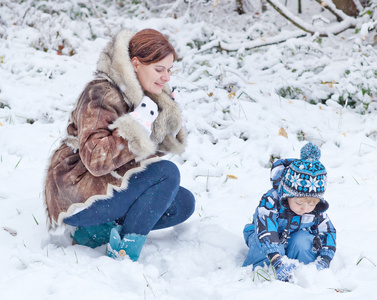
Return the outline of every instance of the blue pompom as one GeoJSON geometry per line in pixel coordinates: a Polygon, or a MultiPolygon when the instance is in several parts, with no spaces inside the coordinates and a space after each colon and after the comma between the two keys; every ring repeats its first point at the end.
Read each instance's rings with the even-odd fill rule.
{"type": "Polygon", "coordinates": [[[318,146],[315,145],[311,143],[309,143],[302,147],[301,152],[301,159],[304,160],[319,160],[321,156],[321,152],[318,146]]]}

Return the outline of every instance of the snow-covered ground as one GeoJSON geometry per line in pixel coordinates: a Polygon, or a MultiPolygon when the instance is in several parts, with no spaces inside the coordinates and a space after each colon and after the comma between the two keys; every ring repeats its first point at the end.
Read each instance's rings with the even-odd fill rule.
{"type": "Polygon", "coordinates": [[[241,48],[234,53],[192,48],[188,43],[207,39],[220,39],[229,44],[242,43],[246,36],[267,38],[284,34],[288,37],[294,29],[289,26],[282,33],[278,33],[276,22],[287,22],[271,9],[263,15],[255,15],[251,18],[229,14],[228,18],[214,11],[207,20],[192,17],[188,12],[173,18],[138,12],[137,17],[121,17],[124,11],[111,4],[104,20],[113,32],[122,27],[136,29],[153,28],[169,34],[182,59],[175,63],[171,86],[177,86],[178,98],[189,133],[189,146],[183,155],[165,157],[175,162],[181,171],[182,184],[196,195],[196,211],[188,221],[176,227],[150,233],[138,262],[112,260],[106,256],[104,247],[93,249],[65,242],[49,235],[46,228],[43,201],[43,180],[49,157],[64,135],[68,115],[85,84],[91,79],[100,53],[110,38],[99,18],[93,18],[88,22],[43,14],[24,5],[7,1],[0,9],[0,112],[0,299],[219,299],[377,299],[377,224],[377,129],[376,90],[377,50],[346,34],[324,39],[310,36],[248,51],[241,48]],[[299,157],[299,149],[310,140],[321,147],[323,164],[327,167],[329,181],[326,197],[330,204],[329,215],[337,230],[337,252],[329,270],[317,272],[314,266],[302,266],[296,274],[297,285],[274,280],[273,273],[257,274],[241,266],[248,250],[242,235],[243,226],[249,222],[262,194],[269,189],[269,167],[273,158],[299,157]],[[355,110],[336,103],[345,91],[369,104],[368,111],[359,104],[355,110]],[[330,93],[334,96],[325,104],[310,104],[330,93]],[[67,40],[60,56],[57,51],[62,36],[67,40]],[[372,91],[363,95],[361,88],[370,86],[372,91]],[[281,98],[281,89],[293,92],[281,98]],[[33,20],[39,20],[41,24],[30,25],[33,20]],[[283,127],[288,137],[280,134],[283,127]],[[68,55],[73,48],[76,55],[68,55]],[[217,18],[223,18],[223,27],[217,18]]]}

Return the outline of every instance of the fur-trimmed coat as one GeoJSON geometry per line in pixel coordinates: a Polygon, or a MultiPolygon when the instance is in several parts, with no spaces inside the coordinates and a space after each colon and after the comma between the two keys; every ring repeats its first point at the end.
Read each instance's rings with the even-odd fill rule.
{"type": "Polygon", "coordinates": [[[47,215],[47,223],[50,229],[62,225],[65,218],[97,201],[111,197],[114,189],[119,191],[127,189],[129,177],[133,174],[144,170],[147,165],[155,161],[159,160],[159,156],[169,153],[179,154],[183,152],[186,144],[186,129],[182,127],[180,110],[171,95],[168,85],[164,87],[162,94],[158,95],[146,93],[157,105],[159,111],[157,119],[152,123],[152,132],[150,137],[139,123],[127,114],[140,104],[144,93],[135,73],[129,56],[128,47],[129,41],[134,33],[124,30],[117,34],[108,44],[100,56],[97,67],[96,78],[87,85],[78,100],[76,107],[73,111],[67,129],[67,136],[59,147],[53,154],[47,171],[45,185],[45,203],[47,215]]]}

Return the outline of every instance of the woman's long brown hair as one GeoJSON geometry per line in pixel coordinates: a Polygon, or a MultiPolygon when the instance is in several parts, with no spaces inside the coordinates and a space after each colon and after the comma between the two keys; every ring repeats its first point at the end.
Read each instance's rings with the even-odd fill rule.
{"type": "Polygon", "coordinates": [[[173,46],[171,45],[166,36],[155,30],[151,29],[144,29],[135,34],[131,39],[129,43],[129,50],[130,58],[137,57],[140,62],[147,65],[153,63],[160,61],[170,54],[174,54],[173,55],[175,61],[177,59],[177,55],[173,46]]]}

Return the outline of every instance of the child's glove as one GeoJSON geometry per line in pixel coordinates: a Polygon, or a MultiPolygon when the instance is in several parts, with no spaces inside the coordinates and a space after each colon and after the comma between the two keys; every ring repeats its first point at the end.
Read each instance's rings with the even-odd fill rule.
{"type": "Polygon", "coordinates": [[[148,134],[149,136],[151,133],[151,126],[153,122],[154,122],[158,115],[158,109],[157,104],[148,97],[144,96],[140,104],[136,107],[134,111],[130,113],[130,116],[141,124],[148,134]]]}
{"type": "Polygon", "coordinates": [[[295,264],[291,262],[290,263],[288,259],[283,259],[280,255],[279,257],[274,259],[271,263],[274,268],[276,273],[277,279],[281,281],[288,282],[292,280],[292,278],[293,272],[296,268],[295,264]]]}
{"type": "Polygon", "coordinates": [[[315,263],[316,267],[318,271],[329,268],[330,262],[330,258],[326,256],[319,256],[315,263]]]}

